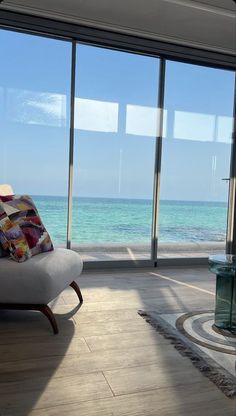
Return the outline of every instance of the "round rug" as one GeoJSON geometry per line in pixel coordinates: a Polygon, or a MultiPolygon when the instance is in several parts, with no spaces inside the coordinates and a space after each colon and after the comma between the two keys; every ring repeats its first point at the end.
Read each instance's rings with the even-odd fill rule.
{"type": "Polygon", "coordinates": [[[232,355],[236,355],[236,336],[232,334],[228,331],[217,328],[214,324],[214,312],[204,311],[202,312],[197,312],[187,313],[179,317],[176,322],[176,328],[186,337],[196,344],[209,349],[232,355]]]}

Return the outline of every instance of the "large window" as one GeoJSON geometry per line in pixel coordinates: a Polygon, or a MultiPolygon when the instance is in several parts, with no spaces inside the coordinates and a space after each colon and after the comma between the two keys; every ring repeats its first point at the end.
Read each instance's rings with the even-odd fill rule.
{"type": "Polygon", "coordinates": [[[0,54],[1,58],[0,73],[0,146],[1,150],[0,183],[10,183],[17,194],[29,194],[33,196],[45,224],[52,237],[55,245],[66,245],[68,170],[69,127],[69,112],[71,61],[71,43],[35,36],[0,30],[0,54]]]}
{"type": "Polygon", "coordinates": [[[155,149],[155,140],[157,132],[157,103],[159,59],[84,45],[77,45],[75,120],[74,188],[73,209],[73,247],[83,253],[85,260],[123,260],[151,259],[152,207],[155,149]]]}
{"type": "Polygon", "coordinates": [[[166,71],[165,94],[165,108],[167,115],[167,123],[166,136],[163,140],[159,226],[159,246],[158,257],[205,257],[210,253],[221,252],[225,250],[227,219],[228,189],[228,181],[229,175],[232,135],[234,80],[234,74],[231,72],[175,62],[167,62],[166,71]]]}
{"type": "Polygon", "coordinates": [[[227,232],[227,216],[233,117],[234,73],[230,71],[171,61],[159,65],[162,58],[127,52],[47,37],[4,30],[0,30],[0,144],[1,151],[0,182],[12,184],[16,194],[31,194],[56,247],[71,244],[71,248],[80,252],[85,261],[99,261],[130,260],[135,263],[144,260],[155,262],[156,230],[158,239],[157,258],[206,257],[211,253],[224,252],[227,232]],[[164,112],[158,108],[159,92],[164,91],[164,112]],[[159,139],[159,124],[163,115],[163,138],[159,139]],[[73,176],[72,196],[68,185],[73,176]],[[67,228],[72,232],[67,243],[67,228]],[[153,201],[158,187],[158,201],[153,201]],[[70,105],[74,98],[74,115],[70,105]]]}

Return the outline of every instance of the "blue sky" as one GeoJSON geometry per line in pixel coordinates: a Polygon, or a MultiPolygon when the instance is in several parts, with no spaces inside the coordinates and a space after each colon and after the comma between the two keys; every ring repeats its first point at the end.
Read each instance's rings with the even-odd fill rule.
{"type": "MultiPolygon", "coordinates": [[[[153,189],[153,172],[156,128],[159,60],[155,58],[82,45],[77,46],[76,106],[75,121],[74,195],[122,198],[151,198],[153,189]]],[[[67,189],[68,163],[71,44],[67,42],[0,30],[0,56],[4,57],[0,67],[0,130],[1,154],[0,182],[7,182],[13,185],[17,193],[25,193],[47,195],[66,195],[67,189]]],[[[227,184],[220,179],[229,175],[230,144],[230,134],[232,118],[234,77],[233,72],[167,61],[165,99],[165,124],[163,144],[161,199],[227,201],[227,184]]]]}

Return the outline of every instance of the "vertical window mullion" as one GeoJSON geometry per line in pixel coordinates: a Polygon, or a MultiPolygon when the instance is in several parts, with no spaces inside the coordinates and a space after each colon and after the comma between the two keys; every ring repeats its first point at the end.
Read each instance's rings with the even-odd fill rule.
{"type": "Polygon", "coordinates": [[[232,137],[231,157],[230,172],[229,195],[228,209],[227,228],[227,236],[226,249],[226,253],[230,254],[234,254],[236,251],[236,76],[235,74],[234,97],[235,97],[234,102],[233,126],[232,137]]]}
{"type": "Polygon", "coordinates": [[[73,202],[72,197],[73,199],[73,172],[74,150],[74,119],[75,97],[75,88],[76,66],[76,41],[72,39],[72,46],[71,69],[71,85],[70,108],[70,132],[69,155],[69,165],[68,188],[68,205],[67,228],[67,248],[71,248],[72,230],[72,206],[73,202]]]}
{"type": "Polygon", "coordinates": [[[160,58],[160,67],[158,89],[158,109],[157,124],[158,128],[156,140],[155,160],[154,173],[154,179],[153,202],[153,207],[152,230],[152,248],[151,259],[155,261],[157,260],[158,238],[158,218],[159,214],[160,192],[160,184],[161,168],[162,146],[163,130],[164,108],[165,81],[165,74],[166,62],[164,58],[160,58]]]}

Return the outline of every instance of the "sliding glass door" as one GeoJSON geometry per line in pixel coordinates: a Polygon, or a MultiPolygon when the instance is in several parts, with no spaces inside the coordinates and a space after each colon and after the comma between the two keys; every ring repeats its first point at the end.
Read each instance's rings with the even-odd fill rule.
{"type": "Polygon", "coordinates": [[[176,62],[167,62],[166,68],[165,91],[165,108],[167,116],[167,123],[166,136],[163,140],[161,174],[158,258],[183,257],[206,257],[211,253],[224,252],[226,239],[229,177],[233,118],[234,73],[227,71],[203,67],[176,62]]]}
{"type": "Polygon", "coordinates": [[[159,60],[155,58],[90,46],[77,44],[75,122],[74,172],[72,248],[81,252],[84,259],[90,261],[98,261],[150,259],[151,253],[152,211],[154,167],[158,112],[157,107],[159,60]]]}

